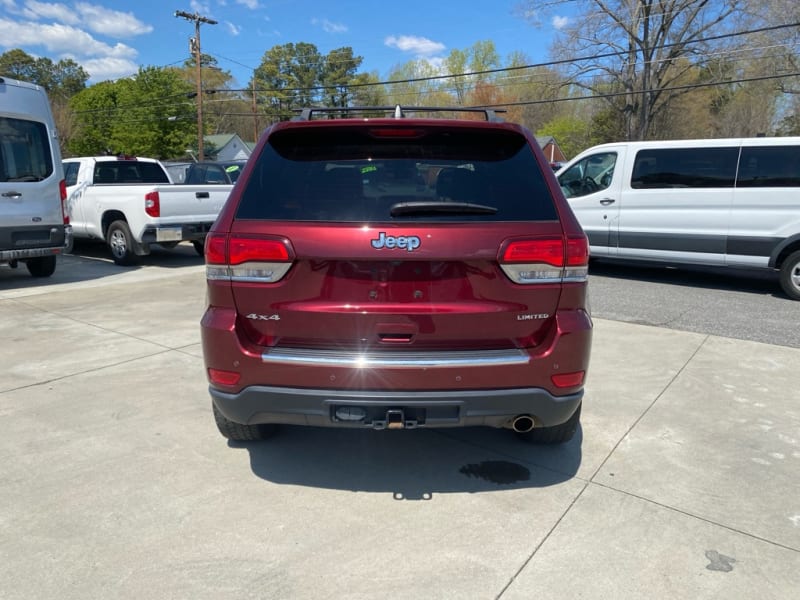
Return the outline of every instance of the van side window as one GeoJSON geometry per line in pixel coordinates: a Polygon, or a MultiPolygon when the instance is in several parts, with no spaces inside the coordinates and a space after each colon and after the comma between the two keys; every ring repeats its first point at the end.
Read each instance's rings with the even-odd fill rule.
{"type": "Polygon", "coordinates": [[[560,175],[558,179],[565,197],[570,198],[579,197],[608,188],[611,183],[618,154],[614,152],[606,152],[589,156],[571,166],[567,171],[560,175]]]}
{"type": "Polygon", "coordinates": [[[736,187],[800,187],[800,146],[772,146],[768,147],[743,147],[736,187]]]}
{"type": "Polygon", "coordinates": [[[636,189],[687,188],[733,188],[739,149],[735,147],[729,148],[701,148],[651,149],[639,151],[636,156],[632,173],[631,188],[636,189]]]}
{"type": "Polygon", "coordinates": [[[0,117],[0,181],[13,181],[17,182],[32,181],[42,181],[51,175],[54,169],[46,127],[44,123],[14,118],[0,117]]]}

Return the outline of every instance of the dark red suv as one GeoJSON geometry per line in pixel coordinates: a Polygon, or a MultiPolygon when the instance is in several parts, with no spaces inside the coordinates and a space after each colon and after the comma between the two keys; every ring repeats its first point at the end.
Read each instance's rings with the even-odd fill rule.
{"type": "Polygon", "coordinates": [[[359,109],[308,109],[293,121],[276,124],[265,132],[206,241],[208,307],[202,319],[203,353],[219,432],[233,440],[264,439],[279,424],[386,429],[425,427],[485,426],[510,428],[532,442],[559,443],[571,439],[578,424],[590,351],[592,324],[587,305],[588,244],[532,134],[521,126],[503,122],[488,110],[466,112],[471,120],[438,118],[444,109],[395,107],[391,109],[359,109]]]}

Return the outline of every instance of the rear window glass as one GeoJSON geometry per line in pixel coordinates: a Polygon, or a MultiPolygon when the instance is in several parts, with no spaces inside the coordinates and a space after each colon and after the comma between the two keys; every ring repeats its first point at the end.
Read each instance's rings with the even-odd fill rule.
{"type": "Polygon", "coordinates": [[[742,150],[737,187],[800,187],[800,146],[774,146],[770,147],[744,147],[742,150]]]}
{"type": "Polygon", "coordinates": [[[54,169],[46,126],[40,122],[14,118],[0,117],[0,182],[34,182],[43,180],[50,176],[54,169]]]}
{"type": "Polygon", "coordinates": [[[410,222],[555,220],[557,216],[548,188],[534,155],[523,136],[513,132],[503,131],[403,128],[375,127],[282,130],[273,134],[256,161],[236,212],[239,219],[358,222],[383,221],[410,222]],[[398,212],[397,207],[404,204],[423,208],[398,212]]]}
{"type": "Polygon", "coordinates": [[[127,184],[142,183],[155,184],[170,183],[167,173],[159,164],[150,162],[119,160],[117,161],[99,161],[95,164],[93,179],[94,183],[107,184],[127,184]]]}
{"type": "Polygon", "coordinates": [[[735,147],[729,148],[694,148],[642,150],[637,153],[634,164],[631,183],[631,187],[635,189],[680,188],[733,188],[739,149],[735,147]]]}

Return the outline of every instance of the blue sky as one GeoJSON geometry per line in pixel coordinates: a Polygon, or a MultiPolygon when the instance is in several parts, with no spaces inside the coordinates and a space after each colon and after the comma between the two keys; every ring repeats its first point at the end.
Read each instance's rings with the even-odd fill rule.
{"type": "Polygon", "coordinates": [[[551,37],[567,17],[558,10],[571,2],[556,2],[553,12],[541,15],[539,27],[522,18],[519,0],[480,2],[473,0],[399,0],[376,3],[359,0],[144,0],[131,1],[93,0],[76,1],[0,0],[0,53],[18,47],[33,56],[57,60],[70,57],[90,73],[89,84],[135,74],[140,66],[164,66],[181,63],[189,57],[189,38],[194,35],[194,23],[174,16],[176,10],[199,14],[219,22],[215,25],[200,25],[202,51],[215,57],[220,67],[231,72],[241,86],[246,85],[266,50],[278,44],[312,42],[323,53],[347,45],[364,58],[360,71],[375,71],[384,79],[393,67],[420,57],[435,63],[454,49],[467,49],[477,41],[492,40],[503,61],[514,51],[523,52],[532,63],[545,62],[551,37]]]}

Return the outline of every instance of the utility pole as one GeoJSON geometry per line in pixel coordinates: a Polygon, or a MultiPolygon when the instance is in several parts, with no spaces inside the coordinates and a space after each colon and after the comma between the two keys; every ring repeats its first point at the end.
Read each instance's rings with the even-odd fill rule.
{"type": "Polygon", "coordinates": [[[200,161],[204,160],[204,138],[202,108],[202,82],[201,59],[200,28],[200,24],[203,23],[214,25],[218,23],[217,21],[201,16],[197,13],[192,14],[184,11],[175,11],[174,16],[183,18],[194,22],[195,26],[195,37],[190,39],[190,52],[194,55],[196,66],[197,127],[198,131],[198,156],[200,161]]]}
{"type": "Polygon", "coordinates": [[[256,96],[255,77],[255,73],[254,71],[252,86],[252,108],[254,123],[254,142],[257,143],[259,138],[258,126],[257,103],[256,96]]]}

